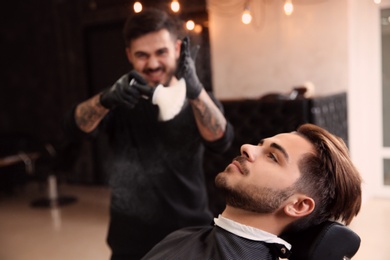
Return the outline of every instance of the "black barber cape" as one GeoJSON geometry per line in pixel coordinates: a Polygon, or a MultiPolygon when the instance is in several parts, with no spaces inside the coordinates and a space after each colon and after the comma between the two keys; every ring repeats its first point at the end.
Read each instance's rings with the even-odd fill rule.
{"type": "Polygon", "coordinates": [[[268,260],[275,260],[288,257],[290,251],[283,245],[274,243],[270,244],[263,241],[255,241],[238,236],[217,226],[203,227],[194,227],[181,229],[172,233],[154,247],[149,253],[144,256],[144,260],[160,259],[191,260],[216,260],[221,259],[225,260],[230,259],[245,260],[245,259],[268,260]]]}

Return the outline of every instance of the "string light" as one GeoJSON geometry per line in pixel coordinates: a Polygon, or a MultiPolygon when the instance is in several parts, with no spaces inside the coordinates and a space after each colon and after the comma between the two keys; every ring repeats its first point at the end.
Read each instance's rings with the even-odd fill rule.
{"type": "MultiPolygon", "coordinates": [[[[198,24],[197,24],[192,20],[188,20],[185,25],[187,30],[190,31],[192,31],[198,34],[202,32],[203,30],[203,29],[202,25],[198,24]]],[[[170,6],[171,10],[176,13],[180,11],[180,4],[178,0],[172,0],[170,6]]],[[[135,3],[134,1],[133,8],[134,12],[137,13],[141,12],[143,9],[143,7],[140,1],[136,1],[135,3]]]]}
{"type": "Polygon", "coordinates": [[[172,11],[177,13],[180,9],[180,5],[178,1],[176,0],[172,0],[171,5],[171,9],[172,11]]]}
{"type": "Polygon", "coordinates": [[[137,1],[137,2],[134,3],[133,8],[134,12],[137,13],[141,12],[143,8],[142,4],[141,3],[137,1]]]}
{"type": "Polygon", "coordinates": [[[195,24],[193,20],[189,20],[186,22],[186,26],[187,30],[192,31],[190,30],[194,30],[195,26],[195,24]]]}
{"type": "Polygon", "coordinates": [[[285,5],[284,3],[284,8],[285,14],[289,16],[290,15],[291,15],[294,9],[293,5],[291,0],[286,0],[285,5]]]}
{"type": "Polygon", "coordinates": [[[197,24],[195,24],[194,31],[195,33],[200,34],[202,32],[203,28],[201,25],[197,24]]]}
{"type": "Polygon", "coordinates": [[[252,16],[249,8],[249,3],[248,0],[245,4],[244,11],[243,11],[241,19],[244,24],[250,24],[252,20],[252,16]]]}
{"type": "MultiPolygon", "coordinates": [[[[241,20],[243,24],[250,24],[257,28],[261,28],[264,25],[266,17],[266,3],[271,2],[273,3],[278,1],[272,0],[260,0],[256,1],[250,0],[208,0],[208,9],[214,13],[218,13],[219,15],[230,16],[241,14],[241,20]]],[[[295,8],[294,4],[298,5],[304,2],[307,4],[319,4],[325,2],[329,0],[314,0],[296,1],[293,5],[293,0],[280,0],[280,7],[282,4],[285,15],[289,16],[293,13],[295,8]]],[[[371,0],[374,1],[382,1],[380,0],[371,0]]]]}

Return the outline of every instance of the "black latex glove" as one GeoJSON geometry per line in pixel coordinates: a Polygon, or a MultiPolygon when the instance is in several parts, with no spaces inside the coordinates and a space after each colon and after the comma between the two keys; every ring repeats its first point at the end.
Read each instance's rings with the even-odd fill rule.
{"type": "Polygon", "coordinates": [[[139,82],[135,79],[131,79],[129,84],[131,87],[135,87],[141,94],[144,98],[149,99],[151,99],[153,96],[155,89],[155,87],[152,87],[146,84],[143,84],[139,82]]]}
{"type": "Polygon", "coordinates": [[[135,86],[140,85],[145,85],[148,83],[134,70],[124,75],[114,83],[114,85],[107,89],[103,91],[100,97],[100,102],[106,109],[111,109],[118,105],[125,104],[132,108],[137,104],[141,95],[140,90],[135,86]],[[134,84],[130,84],[131,81],[134,84]]]}
{"type": "Polygon", "coordinates": [[[186,85],[187,98],[194,99],[198,97],[203,87],[202,83],[200,82],[196,72],[195,61],[197,53],[200,47],[199,45],[194,46],[190,52],[190,41],[188,37],[185,37],[182,42],[180,56],[176,73],[175,75],[178,79],[183,78],[185,79],[186,85]]]}

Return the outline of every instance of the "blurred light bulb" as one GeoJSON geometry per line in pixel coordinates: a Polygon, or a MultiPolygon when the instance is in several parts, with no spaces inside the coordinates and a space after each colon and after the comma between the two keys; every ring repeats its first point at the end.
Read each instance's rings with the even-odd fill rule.
{"type": "Polygon", "coordinates": [[[284,5],[284,10],[286,15],[291,15],[294,9],[293,5],[291,1],[292,0],[286,0],[285,4],[284,5]]]}
{"type": "Polygon", "coordinates": [[[177,0],[173,0],[171,3],[171,10],[174,12],[178,12],[180,9],[180,5],[178,1],[177,0]]]}
{"type": "Polygon", "coordinates": [[[374,0],[374,3],[379,4],[381,3],[381,0],[374,0]]]}
{"type": "Polygon", "coordinates": [[[201,25],[197,24],[196,24],[194,28],[194,32],[198,34],[202,32],[203,28],[201,25]]]}
{"type": "Polygon", "coordinates": [[[137,2],[134,3],[133,8],[134,12],[137,13],[141,12],[143,8],[142,4],[141,3],[137,1],[137,2]]]}
{"type": "Polygon", "coordinates": [[[186,26],[187,30],[191,30],[190,31],[194,29],[195,28],[195,24],[194,21],[190,20],[189,19],[186,23],[186,26]]]}
{"type": "Polygon", "coordinates": [[[245,9],[242,15],[242,21],[244,24],[248,24],[251,23],[252,19],[252,16],[249,10],[247,9],[245,9]]]}

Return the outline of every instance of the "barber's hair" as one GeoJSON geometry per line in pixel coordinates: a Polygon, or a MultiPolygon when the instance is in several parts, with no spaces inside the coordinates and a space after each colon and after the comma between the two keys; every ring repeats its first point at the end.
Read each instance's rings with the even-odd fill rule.
{"type": "Polygon", "coordinates": [[[175,17],[171,16],[166,12],[162,10],[154,8],[148,8],[150,9],[145,9],[139,13],[135,13],[129,16],[126,21],[124,26],[123,33],[126,46],[130,45],[131,41],[149,33],[156,32],[165,29],[171,34],[172,40],[176,40],[180,35],[181,24],[179,20],[175,17]]]}
{"type": "Polygon", "coordinates": [[[361,176],[351,160],[347,146],[342,139],[330,133],[322,128],[312,124],[304,124],[297,129],[297,133],[311,142],[315,148],[315,154],[311,153],[306,154],[299,162],[299,167],[301,176],[296,183],[297,190],[306,194],[314,199],[315,203],[315,208],[312,213],[298,221],[301,229],[308,225],[317,224],[327,220],[336,220],[348,225],[360,210],[361,204],[361,176]]]}

